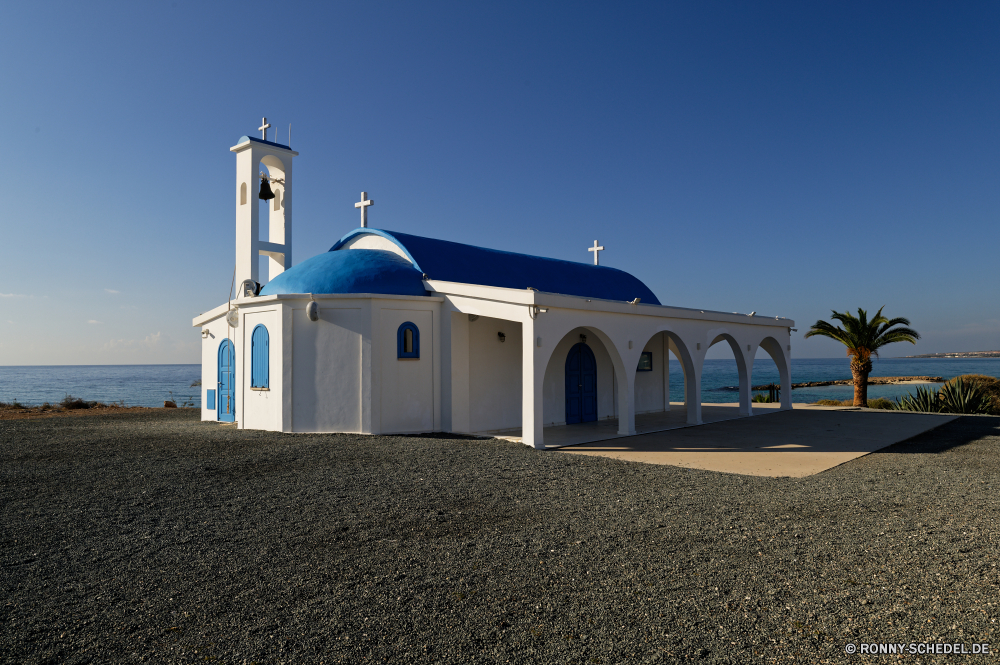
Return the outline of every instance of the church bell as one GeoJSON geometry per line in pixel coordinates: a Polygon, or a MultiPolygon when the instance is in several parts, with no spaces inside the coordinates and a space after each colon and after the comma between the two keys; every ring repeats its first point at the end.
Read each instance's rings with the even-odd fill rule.
{"type": "Polygon", "coordinates": [[[260,200],[270,200],[275,198],[275,196],[271,189],[269,185],[269,181],[267,177],[261,174],[261,182],[260,186],[259,195],[258,195],[260,200]]]}

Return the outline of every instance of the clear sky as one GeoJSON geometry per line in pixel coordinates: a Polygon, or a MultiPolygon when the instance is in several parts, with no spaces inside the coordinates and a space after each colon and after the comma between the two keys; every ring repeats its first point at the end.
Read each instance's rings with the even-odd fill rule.
{"type": "Polygon", "coordinates": [[[375,201],[370,226],[588,263],[594,238],[606,246],[601,263],[629,271],[647,283],[664,304],[792,317],[794,357],[843,357],[843,347],[831,341],[801,339],[810,324],[836,310],[885,307],[888,316],[906,316],[924,337],[917,346],[895,345],[885,355],[1000,348],[1000,297],[997,277],[1000,132],[1000,4],[984,3],[499,3],[209,3],[180,0],[156,3],[10,3],[0,23],[0,175],[4,198],[0,211],[0,365],[199,362],[200,338],[191,318],[227,300],[233,273],[235,157],[228,149],[267,117],[284,143],[291,122],[295,161],[294,261],[325,251],[359,221],[353,204],[364,189],[375,201]]]}

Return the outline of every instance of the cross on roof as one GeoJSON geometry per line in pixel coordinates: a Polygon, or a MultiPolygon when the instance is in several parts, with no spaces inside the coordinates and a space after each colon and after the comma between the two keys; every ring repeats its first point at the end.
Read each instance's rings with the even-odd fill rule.
{"type": "Polygon", "coordinates": [[[599,265],[599,251],[605,250],[605,246],[599,246],[598,241],[595,239],[593,247],[588,248],[588,251],[594,252],[594,265],[599,265]]]}
{"type": "Polygon", "coordinates": [[[263,132],[263,140],[267,141],[267,129],[271,127],[271,125],[267,123],[267,119],[265,116],[262,120],[262,126],[257,129],[263,132]]]}
{"type": "Polygon", "coordinates": [[[361,208],[361,228],[367,228],[367,207],[373,205],[373,200],[367,200],[367,192],[361,192],[361,202],[355,203],[355,208],[361,208]]]}

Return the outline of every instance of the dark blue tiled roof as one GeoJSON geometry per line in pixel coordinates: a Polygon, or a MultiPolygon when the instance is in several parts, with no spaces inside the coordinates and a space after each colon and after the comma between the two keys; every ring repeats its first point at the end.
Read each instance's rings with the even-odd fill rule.
{"type": "Polygon", "coordinates": [[[629,273],[613,268],[496,250],[395,232],[361,227],[347,234],[330,249],[335,253],[346,241],[358,235],[373,234],[385,237],[400,247],[411,259],[416,269],[434,280],[519,289],[531,287],[540,291],[591,298],[625,301],[641,298],[642,303],[660,305],[659,301],[648,287],[629,273]]]}

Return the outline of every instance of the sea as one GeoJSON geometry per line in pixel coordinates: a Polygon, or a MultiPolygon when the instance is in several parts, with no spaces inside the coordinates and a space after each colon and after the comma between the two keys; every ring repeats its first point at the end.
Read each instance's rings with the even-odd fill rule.
{"type": "MultiPolygon", "coordinates": [[[[179,405],[200,406],[202,391],[197,384],[202,369],[196,363],[163,365],[0,366],[0,402],[39,405],[46,402],[57,403],[70,396],[86,400],[137,406],[162,407],[165,400],[173,400],[179,405]]],[[[981,374],[1000,378],[1000,358],[940,358],[926,359],[887,358],[873,360],[872,376],[940,376],[946,380],[964,374],[981,374]]],[[[708,403],[738,402],[738,375],[734,359],[718,359],[704,361],[702,381],[702,401],[708,403]]],[[[792,359],[792,383],[852,379],[847,357],[828,359],[792,359]]],[[[848,385],[796,389],[792,391],[792,402],[809,403],[822,399],[846,400],[853,398],[853,386],[848,385]]],[[[755,360],[752,376],[753,385],[780,383],[777,367],[769,358],[755,360]]],[[[892,400],[915,391],[916,385],[868,386],[869,398],[885,397],[892,400]]],[[[670,363],[671,401],[684,401],[683,373],[678,362],[672,357],[670,363]]]]}

